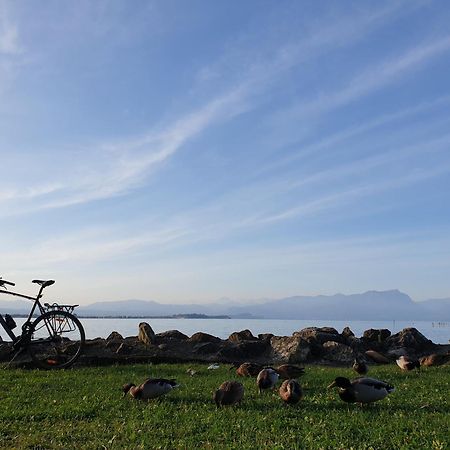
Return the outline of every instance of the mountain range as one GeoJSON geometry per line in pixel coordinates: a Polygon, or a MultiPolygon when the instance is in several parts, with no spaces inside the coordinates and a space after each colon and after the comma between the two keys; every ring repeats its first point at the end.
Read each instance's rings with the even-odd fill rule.
{"type": "MultiPolygon", "coordinates": [[[[206,304],[164,304],[149,300],[131,300],[98,302],[77,308],[77,315],[84,317],[118,317],[122,316],[137,317],[167,316],[187,314],[225,315],[236,318],[295,319],[318,320],[417,320],[450,321],[450,298],[444,299],[432,299],[420,302],[414,302],[408,295],[397,290],[369,291],[363,293],[347,295],[343,294],[310,296],[296,296],[279,299],[268,299],[255,302],[249,301],[240,303],[222,300],[214,303],[206,304]]],[[[31,304],[20,300],[0,301],[0,313],[23,314],[29,312],[31,304]]]]}

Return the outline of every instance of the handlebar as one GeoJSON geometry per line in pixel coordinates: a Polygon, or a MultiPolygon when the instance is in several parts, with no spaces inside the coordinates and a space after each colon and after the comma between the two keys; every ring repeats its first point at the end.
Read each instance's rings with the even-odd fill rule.
{"type": "Polygon", "coordinates": [[[3,280],[0,276],[0,286],[6,285],[15,286],[15,283],[5,280],[3,280]]]}

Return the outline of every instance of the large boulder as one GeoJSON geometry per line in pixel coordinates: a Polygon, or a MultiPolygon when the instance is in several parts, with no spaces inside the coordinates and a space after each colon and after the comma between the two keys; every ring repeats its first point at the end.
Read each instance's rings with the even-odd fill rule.
{"type": "Polygon", "coordinates": [[[198,343],[215,342],[217,342],[217,343],[221,341],[221,339],[215,336],[211,335],[207,333],[199,332],[198,332],[194,334],[188,339],[190,342],[198,343]]]}
{"type": "Polygon", "coordinates": [[[365,355],[371,360],[379,364],[388,364],[392,361],[391,360],[379,352],[378,352],[374,350],[366,350],[365,355]]]}
{"type": "Polygon", "coordinates": [[[156,334],[157,338],[167,339],[182,340],[187,340],[188,336],[181,332],[177,330],[169,330],[156,334]]]}
{"type": "Polygon", "coordinates": [[[311,344],[319,344],[321,345],[328,341],[332,341],[342,343],[344,342],[344,338],[339,334],[337,330],[331,327],[309,327],[293,333],[293,337],[299,337],[304,340],[311,344]]]}
{"type": "Polygon", "coordinates": [[[273,359],[275,363],[302,363],[308,360],[312,356],[311,348],[308,342],[299,336],[291,336],[293,337],[285,336],[275,336],[270,339],[271,351],[271,359],[273,359]]]}
{"type": "Polygon", "coordinates": [[[428,339],[421,333],[415,328],[406,328],[401,331],[391,336],[387,339],[386,344],[391,348],[400,348],[402,347],[411,349],[418,352],[429,349],[434,347],[435,345],[432,341],[428,339]]]}
{"type": "Polygon", "coordinates": [[[151,345],[155,343],[156,341],[156,336],[153,330],[149,324],[145,322],[143,322],[139,324],[139,329],[138,340],[146,345],[151,345]]]}
{"type": "Polygon", "coordinates": [[[247,341],[253,341],[258,339],[252,334],[251,330],[246,329],[238,332],[233,332],[227,339],[231,342],[237,343],[247,341]]]}
{"type": "Polygon", "coordinates": [[[364,331],[362,338],[364,342],[371,343],[376,343],[380,344],[386,341],[386,340],[391,334],[390,330],[386,329],[369,329],[364,331]]]}
{"type": "Polygon", "coordinates": [[[323,359],[334,363],[343,364],[349,364],[353,362],[355,355],[353,350],[350,346],[340,343],[333,341],[328,341],[323,344],[324,354],[323,359]]]}

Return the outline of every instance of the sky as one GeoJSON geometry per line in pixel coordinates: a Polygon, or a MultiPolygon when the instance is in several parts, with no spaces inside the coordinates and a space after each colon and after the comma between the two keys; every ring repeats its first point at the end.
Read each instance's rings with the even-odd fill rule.
{"type": "Polygon", "coordinates": [[[212,2],[205,0],[35,2],[0,0],[0,277],[16,282],[18,292],[33,293],[32,278],[57,280],[46,294],[80,304],[109,300],[144,299],[165,303],[210,302],[220,299],[257,299],[304,295],[364,292],[368,290],[401,289],[415,300],[450,297],[450,4],[446,1],[315,1],[257,0],[212,2]]]}

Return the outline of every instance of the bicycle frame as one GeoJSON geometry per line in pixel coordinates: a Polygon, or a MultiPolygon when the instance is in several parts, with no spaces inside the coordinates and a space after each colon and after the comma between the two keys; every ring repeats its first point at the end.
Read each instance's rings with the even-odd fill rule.
{"type": "MultiPolygon", "coordinates": [[[[0,294],[5,294],[15,296],[29,300],[33,301],[34,303],[28,316],[28,317],[22,326],[22,332],[21,336],[16,336],[12,329],[10,329],[2,315],[0,315],[0,323],[14,343],[16,343],[24,333],[29,325],[32,323],[32,318],[34,313],[37,307],[39,310],[40,314],[44,314],[45,310],[39,300],[42,296],[42,292],[45,286],[41,286],[38,293],[36,297],[33,297],[23,294],[2,289],[0,289],[0,294]]],[[[49,326],[46,324],[47,328],[49,326]]]]}

